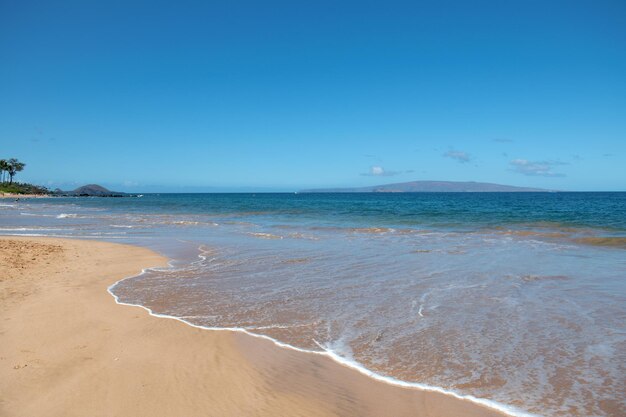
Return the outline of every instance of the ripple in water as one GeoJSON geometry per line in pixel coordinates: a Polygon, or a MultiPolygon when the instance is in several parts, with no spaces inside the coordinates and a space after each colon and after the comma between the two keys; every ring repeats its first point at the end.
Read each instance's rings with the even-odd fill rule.
{"type": "Polygon", "coordinates": [[[591,247],[559,244],[497,234],[446,233],[421,235],[370,233],[323,231],[316,241],[291,241],[242,236],[230,246],[226,245],[203,252],[203,259],[172,270],[153,272],[121,282],[114,291],[125,302],[139,303],[161,313],[185,318],[193,323],[211,327],[242,327],[310,351],[326,346],[376,372],[405,381],[423,383],[489,399],[542,415],[559,416],[619,416],[624,409],[626,333],[623,290],[611,291],[621,288],[624,268],[621,252],[597,250],[591,247]],[[605,268],[606,264],[621,265],[621,269],[605,268]]]}
{"type": "Polygon", "coordinates": [[[196,324],[214,327],[242,327],[304,349],[317,350],[325,347],[380,374],[486,398],[546,416],[626,416],[626,259],[623,252],[626,233],[626,193],[470,194],[457,195],[439,194],[391,195],[230,195],[147,195],[140,199],[46,199],[14,203],[0,210],[1,233],[49,235],[104,239],[144,245],[173,257],[175,267],[122,281],[114,290],[124,301],[145,305],[156,312],[182,317],[196,324]]]}

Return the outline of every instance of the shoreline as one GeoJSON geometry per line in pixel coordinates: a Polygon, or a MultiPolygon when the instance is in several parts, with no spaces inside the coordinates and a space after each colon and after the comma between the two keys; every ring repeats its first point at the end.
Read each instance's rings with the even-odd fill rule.
{"type": "Polygon", "coordinates": [[[48,194],[26,194],[4,193],[0,193],[0,199],[9,199],[14,198],[12,199],[18,198],[16,199],[25,198],[49,198],[52,196],[48,194]]]}
{"type": "Polygon", "coordinates": [[[167,259],[145,248],[114,243],[56,238],[0,236],[0,243],[18,247],[18,253],[27,252],[21,246],[61,253],[60,260],[46,252],[31,259],[47,258],[46,264],[31,267],[30,262],[9,268],[8,278],[0,277],[3,305],[0,309],[2,320],[0,353],[0,410],[5,415],[101,415],[107,410],[106,415],[244,415],[253,410],[255,415],[380,415],[384,413],[430,417],[530,415],[494,409],[494,404],[483,404],[482,400],[439,391],[435,388],[412,386],[377,375],[326,352],[308,352],[243,329],[209,328],[223,332],[206,332],[204,327],[194,325],[179,318],[157,314],[142,306],[149,314],[136,315],[137,310],[121,308],[117,304],[138,306],[119,302],[111,290],[117,283],[151,267],[167,266],[167,259]],[[71,345],[81,338],[80,355],[71,345]],[[118,412],[109,412],[111,400],[118,405],[118,412]],[[60,364],[69,364],[70,372],[64,372],[60,364]],[[104,334],[96,331],[105,322],[104,334]],[[97,351],[87,348],[95,342],[97,351]],[[179,393],[184,401],[175,397],[172,393],[179,393]],[[176,320],[160,320],[161,316],[176,320]]]}
{"type": "Polygon", "coordinates": [[[134,307],[138,307],[145,310],[151,316],[164,319],[170,319],[201,330],[229,332],[267,341],[271,343],[280,349],[285,349],[301,353],[301,354],[318,355],[329,358],[338,365],[355,371],[378,382],[403,389],[414,390],[445,395],[460,401],[468,402],[498,412],[500,416],[515,417],[542,417],[542,416],[524,411],[501,403],[467,394],[462,394],[440,387],[414,382],[408,382],[374,372],[355,361],[351,361],[326,348],[315,341],[322,351],[314,351],[301,348],[285,343],[266,335],[255,333],[245,328],[235,327],[211,327],[194,324],[182,318],[166,314],[156,313],[151,309],[140,304],[136,304],[119,301],[119,297],[113,293],[114,286],[127,279],[143,274],[152,267],[142,269],[141,274],[124,278],[109,286],[107,290],[119,305],[134,307]]]}

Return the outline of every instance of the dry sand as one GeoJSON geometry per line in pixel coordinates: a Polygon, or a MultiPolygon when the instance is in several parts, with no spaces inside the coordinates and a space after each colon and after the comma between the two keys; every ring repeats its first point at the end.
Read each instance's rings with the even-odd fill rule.
{"type": "Polygon", "coordinates": [[[321,355],[313,355],[277,347],[271,342],[239,333],[196,329],[177,321],[153,317],[141,308],[118,305],[106,290],[111,283],[139,272],[144,267],[166,265],[166,259],[146,249],[110,243],[57,239],[0,237],[0,416],[357,416],[486,416],[503,416],[499,412],[441,394],[397,387],[376,381],[321,355]]]}

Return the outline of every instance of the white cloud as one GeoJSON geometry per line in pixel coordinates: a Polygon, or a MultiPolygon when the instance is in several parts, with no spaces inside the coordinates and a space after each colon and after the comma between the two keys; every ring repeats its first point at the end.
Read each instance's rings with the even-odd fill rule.
{"type": "Polygon", "coordinates": [[[513,171],[524,175],[531,176],[560,177],[566,176],[561,173],[557,173],[553,171],[554,167],[560,165],[565,165],[565,163],[554,161],[529,161],[525,159],[515,159],[510,162],[513,171]]]}
{"type": "Polygon", "coordinates": [[[442,155],[445,157],[450,158],[456,160],[460,163],[465,163],[470,161],[471,157],[468,153],[463,151],[449,150],[442,155]]]}
{"type": "Polygon", "coordinates": [[[379,176],[383,176],[385,173],[385,171],[383,167],[379,166],[372,166],[370,171],[371,175],[379,176]]]}
{"type": "Polygon", "coordinates": [[[402,174],[407,173],[411,173],[415,171],[411,170],[401,171],[396,171],[386,170],[381,166],[371,166],[369,172],[360,174],[363,176],[393,176],[402,174]]]}

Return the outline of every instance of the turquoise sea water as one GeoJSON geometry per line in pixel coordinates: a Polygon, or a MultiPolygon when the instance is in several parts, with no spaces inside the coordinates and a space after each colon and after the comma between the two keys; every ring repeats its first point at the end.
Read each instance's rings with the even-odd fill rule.
{"type": "Polygon", "coordinates": [[[156,249],[175,260],[171,269],[151,271],[120,283],[112,290],[122,301],[144,305],[158,313],[176,316],[202,326],[243,328],[305,350],[329,350],[346,361],[399,381],[420,383],[505,404],[519,410],[547,416],[626,416],[626,193],[425,193],[421,194],[192,194],[146,195],[140,198],[62,198],[0,202],[0,233],[84,237],[132,243],[156,249]]]}

